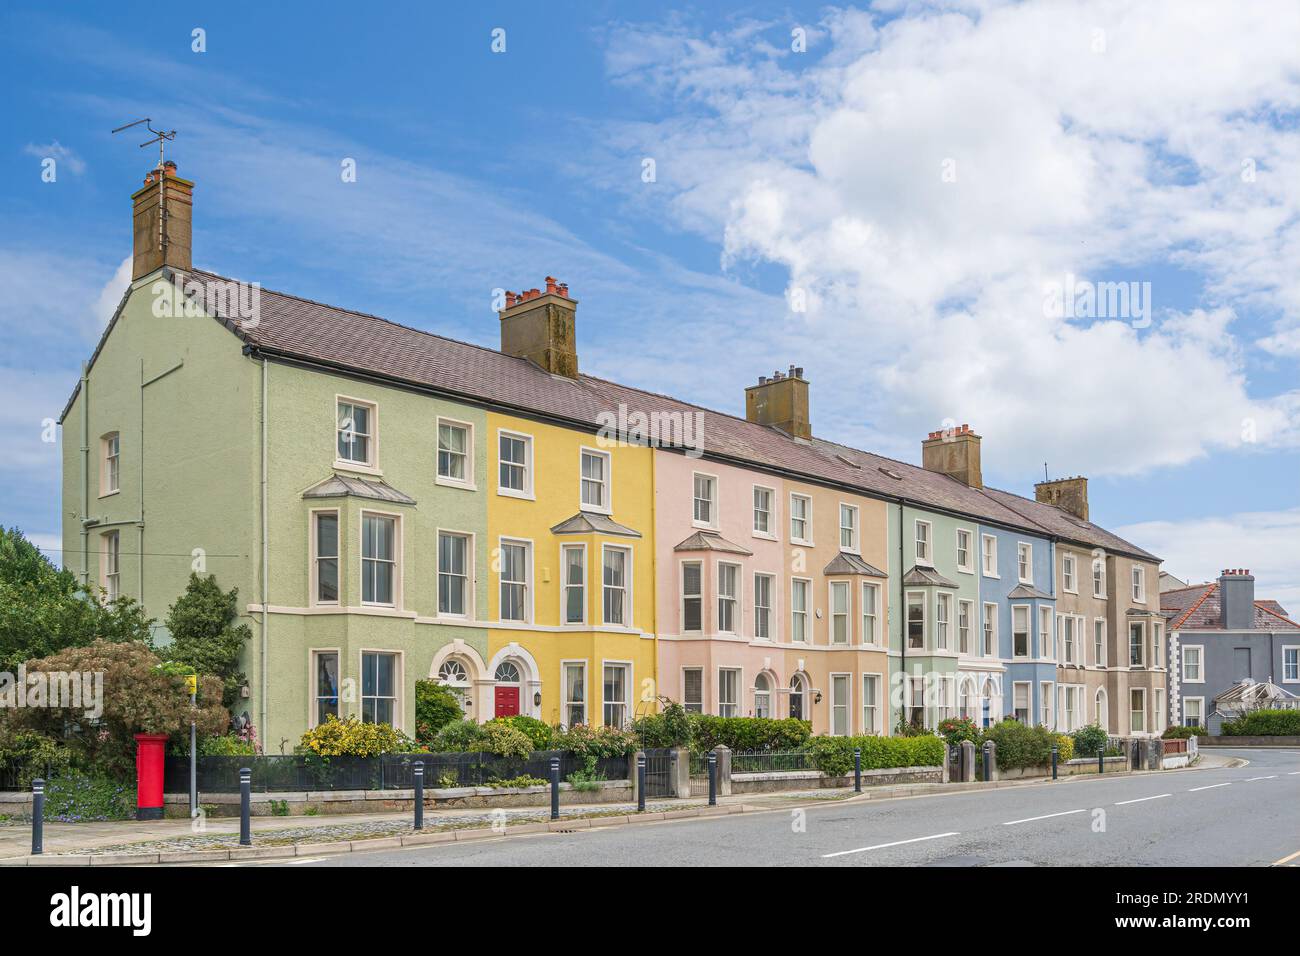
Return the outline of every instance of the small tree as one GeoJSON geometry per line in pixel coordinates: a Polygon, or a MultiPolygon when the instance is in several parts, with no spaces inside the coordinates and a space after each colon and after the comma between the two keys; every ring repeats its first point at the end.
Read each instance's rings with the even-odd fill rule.
{"type": "Polygon", "coordinates": [[[229,714],[220,701],[220,682],[212,676],[200,676],[198,707],[192,707],[184,679],[168,672],[159,660],[143,643],[112,643],[97,641],[86,647],[67,649],[55,655],[27,663],[28,674],[46,672],[102,674],[102,713],[96,717],[87,715],[87,707],[57,707],[25,708],[17,712],[16,719],[54,739],[65,738],[96,766],[120,777],[129,776],[133,767],[137,733],[181,734],[193,719],[201,736],[222,733],[229,724],[229,714]]]}
{"type": "Polygon", "coordinates": [[[429,745],[442,728],[448,724],[463,717],[460,695],[451,688],[434,680],[417,680],[415,686],[416,740],[422,744],[429,745]]]}
{"type": "Polygon", "coordinates": [[[166,624],[172,635],[172,643],[159,651],[166,660],[188,666],[198,673],[216,676],[222,683],[221,703],[228,708],[233,706],[247,677],[239,668],[240,659],[251,632],[247,624],[237,623],[237,588],[223,594],[214,576],[202,577],[192,571],[186,590],[169,609],[166,624]]]}
{"type": "Polygon", "coordinates": [[[131,598],[121,597],[112,602],[104,602],[102,589],[83,587],[72,572],[58,569],[17,529],[0,529],[0,671],[17,672],[18,666],[32,659],[44,657],[70,647],[83,647],[98,639],[114,642],[147,641],[152,622],[131,598]]]}

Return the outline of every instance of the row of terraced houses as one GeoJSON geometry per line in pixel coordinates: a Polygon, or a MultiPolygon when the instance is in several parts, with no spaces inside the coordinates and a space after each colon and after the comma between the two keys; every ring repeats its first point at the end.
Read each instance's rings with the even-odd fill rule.
{"type": "Polygon", "coordinates": [[[170,164],[134,193],[134,277],[62,415],[65,564],[89,582],[137,600],[160,619],[196,568],[237,589],[251,631],[246,710],[271,748],[335,713],[414,729],[414,682],[431,677],[461,688],[466,711],[478,720],[517,713],[565,724],[623,724],[672,700],[704,714],[806,718],[818,734],[892,733],[901,720],[928,725],[964,713],[983,725],[1009,716],[1066,730],[1096,721],[1114,734],[1149,735],[1163,730],[1167,688],[1158,558],[1089,521],[1086,478],[1039,482],[1033,499],[983,485],[980,436],[964,425],[930,433],[921,443],[921,467],[814,437],[809,416],[809,383],[800,367],[762,377],[745,390],[743,419],[579,373],[575,300],[560,282],[506,296],[499,314],[501,350],[488,349],[193,269],[190,255],[193,188],[170,164]]]}

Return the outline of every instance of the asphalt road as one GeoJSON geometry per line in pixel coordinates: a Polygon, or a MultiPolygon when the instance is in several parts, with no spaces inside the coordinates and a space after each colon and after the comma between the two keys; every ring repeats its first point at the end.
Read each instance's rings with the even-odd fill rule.
{"type": "Polygon", "coordinates": [[[349,854],[293,861],[298,866],[618,866],[762,865],[837,866],[921,865],[936,866],[1033,865],[1044,866],[1247,866],[1300,861],[1300,812],[1300,750],[1214,751],[1248,759],[1249,766],[1105,778],[1079,777],[1056,783],[893,800],[838,802],[790,810],[501,838],[497,840],[349,854]]]}

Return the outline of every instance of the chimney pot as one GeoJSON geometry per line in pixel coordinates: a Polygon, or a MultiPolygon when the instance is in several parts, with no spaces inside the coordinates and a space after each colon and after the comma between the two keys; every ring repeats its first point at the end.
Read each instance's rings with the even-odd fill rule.
{"type": "Polygon", "coordinates": [[[544,295],[538,288],[526,288],[517,293],[506,291],[505,308],[500,315],[501,353],[526,359],[547,372],[574,379],[578,378],[578,360],[576,350],[576,301],[569,298],[567,284],[558,282],[554,276],[545,276],[546,295],[551,296],[545,304],[532,304],[544,295]]]}
{"type": "Polygon", "coordinates": [[[133,193],[133,254],[132,279],[139,279],[165,266],[187,272],[192,269],[191,243],[192,237],[192,183],[180,178],[174,161],[167,161],[161,169],[156,167],[148,172],[141,187],[133,193]],[[160,218],[164,226],[160,231],[160,218]],[[165,207],[165,217],[161,215],[165,207]]]}
{"type": "Polygon", "coordinates": [[[778,428],[797,438],[808,439],[812,437],[809,413],[809,384],[803,377],[803,368],[790,363],[787,373],[777,368],[770,377],[759,375],[757,384],[745,389],[745,416],[748,421],[778,428]]]}

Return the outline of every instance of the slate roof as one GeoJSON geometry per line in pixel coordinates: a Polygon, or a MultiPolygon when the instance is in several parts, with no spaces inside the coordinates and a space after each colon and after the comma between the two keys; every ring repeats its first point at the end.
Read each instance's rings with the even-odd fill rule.
{"type": "MultiPolygon", "coordinates": [[[[1167,613],[1170,629],[1205,630],[1223,630],[1221,598],[1217,581],[1164,592],[1160,595],[1161,609],[1167,613]]],[[[1284,608],[1274,600],[1256,600],[1253,628],[1257,630],[1300,630],[1300,624],[1290,618],[1284,608]]]]}
{"type": "Polygon", "coordinates": [[[946,578],[933,569],[914,566],[903,575],[903,584],[908,587],[925,586],[935,586],[956,589],[960,586],[946,578]]]}
{"type": "Polygon", "coordinates": [[[887,578],[887,574],[867,562],[857,555],[841,551],[826,567],[822,573],[827,576],[858,575],[883,578],[887,578]]]}
{"type": "Polygon", "coordinates": [[[1042,591],[1032,586],[1023,584],[1020,584],[1009,592],[1008,599],[1025,599],[1048,600],[1054,600],[1053,596],[1042,591]]]}
{"type": "Polygon", "coordinates": [[[554,526],[549,530],[554,534],[578,534],[599,533],[640,538],[640,533],[602,514],[580,511],[580,512],[554,526]]]}
{"type": "Polygon", "coordinates": [[[711,551],[748,556],[753,554],[753,552],[724,538],[719,533],[701,530],[694,533],[673,547],[675,552],[702,551],[711,551]]]}
{"type": "MultiPolygon", "coordinates": [[[[1007,492],[970,488],[960,480],[913,465],[821,439],[799,440],[777,429],[665,396],[583,374],[576,380],[550,374],[524,359],[395,323],[371,314],[352,311],[264,288],[260,289],[258,325],[247,327],[235,316],[217,316],[255,354],[332,368],[346,374],[361,374],[594,430],[602,425],[601,413],[616,412],[620,405],[646,414],[698,415],[706,455],[783,473],[791,478],[825,483],[998,525],[1062,538],[1151,561],[1160,559],[1093,524],[1078,522],[1061,510],[1007,492]]],[[[201,269],[185,274],[197,280],[224,283],[235,281],[201,269]]],[[[96,348],[97,354],[116,320],[116,315],[96,348]]],[[[79,384],[63,413],[68,413],[79,384]]]]}
{"type": "Polygon", "coordinates": [[[349,496],[406,505],[416,505],[414,499],[385,483],[346,475],[334,474],[303,492],[302,497],[308,499],[349,496]]]}

